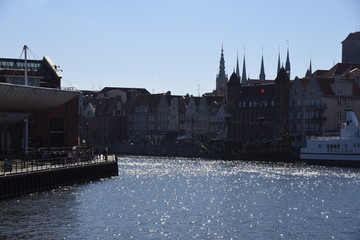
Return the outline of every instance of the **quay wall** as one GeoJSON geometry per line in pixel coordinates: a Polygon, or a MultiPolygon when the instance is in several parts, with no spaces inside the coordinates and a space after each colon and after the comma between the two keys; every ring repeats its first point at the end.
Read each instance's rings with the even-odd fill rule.
{"type": "Polygon", "coordinates": [[[0,199],[4,199],[14,197],[20,195],[52,189],[62,186],[85,182],[113,176],[118,176],[118,165],[116,160],[111,162],[107,162],[78,166],[72,166],[68,167],[36,171],[32,172],[11,174],[0,176],[0,199]]]}

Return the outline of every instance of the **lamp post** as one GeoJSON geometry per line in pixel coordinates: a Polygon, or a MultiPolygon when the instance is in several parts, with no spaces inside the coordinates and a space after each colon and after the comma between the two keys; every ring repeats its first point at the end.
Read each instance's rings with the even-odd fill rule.
{"type": "Polygon", "coordinates": [[[23,157],[25,161],[26,154],[28,153],[28,116],[25,116],[23,120],[23,157]]]}

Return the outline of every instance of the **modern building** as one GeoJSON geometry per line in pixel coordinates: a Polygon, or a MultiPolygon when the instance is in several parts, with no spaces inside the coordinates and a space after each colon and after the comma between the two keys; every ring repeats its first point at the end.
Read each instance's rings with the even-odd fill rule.
{"type": "Polygon", "coordinates": [[[79,145],[79,92],[72,90],[61,90],[61,84],[62,75],[59,68],[49,57],[45,57],[41,60],[33,60],[27,59],[27,55],[28,47],[24,46],[24,59],[0,58],[0,154],[27,154],[32,148],[45,147],[69,147],[79,145]]]}

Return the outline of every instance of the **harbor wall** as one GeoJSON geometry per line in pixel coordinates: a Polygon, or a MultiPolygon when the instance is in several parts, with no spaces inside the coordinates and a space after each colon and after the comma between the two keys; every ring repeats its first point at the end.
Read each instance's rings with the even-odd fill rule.
{"type": "Polygon", "coordinates": [[[0,176],[0,199],[4,199],[14,197],[20,195],[32,193],[56,188],[60,186],[68,185],[90,181],[113,176],[118,176],[118,165],[116,160],[111,162],[107,162],[78,166],[74,166],[54,169],[37,171],[25,173],[12,174],[0,176]]]}

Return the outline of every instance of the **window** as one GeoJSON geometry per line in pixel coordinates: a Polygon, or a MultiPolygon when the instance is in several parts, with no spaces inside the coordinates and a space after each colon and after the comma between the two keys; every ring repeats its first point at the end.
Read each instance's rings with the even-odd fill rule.
{"type": "Polygon", "coordinates": [[[309,116],[310,118],[314,118],[314,111],[310,111],[309,113],[310,115],[309,116]]]}
{"type": "Polygon", "coordinates": [[[337,103],[338,101],[338,106],[342,106],[342,99],[340,98],[338,98],[338,99],[337,103]]]}
{"type": "Polygon", "coordinates": [[[337,113],[337,117],[338,119],[342,119],[342,111],[338,111],[337,113]]]}
{"type": "Polygon", "coordinates": [[[297,112],[297,119],[301,119],[301,112],[297,112]]]}
{"type": "Polygon", "coordinates": [[[351,99],[349,98],[345,98],[344,100],[344,104],[347,108],[348,107],[351,105],[351,99]]]}

